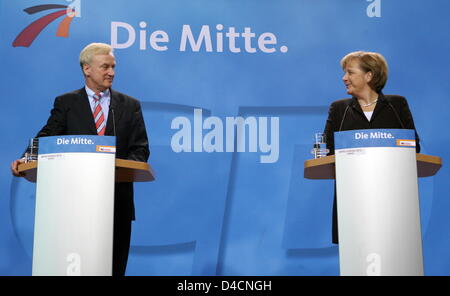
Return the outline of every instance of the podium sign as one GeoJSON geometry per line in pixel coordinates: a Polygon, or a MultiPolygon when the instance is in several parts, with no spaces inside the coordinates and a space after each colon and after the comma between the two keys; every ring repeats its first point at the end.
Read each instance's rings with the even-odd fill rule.
{"type": "Polygon", "coordinates": [[[81,135],[83,136],[63,136],[45,137],[39,139],[39,147],[36,196],[35,228],[32,275],[112,275],[112,257],[113,235],[115,158],[115,137],[81,135]]]}
{"type": "Polygon", "coordinates": [[[418,190],[418,180],[415,144],[415,134],[413,130],[384,129],[380,130],[354,130],[335,133],[336,180],[339,240],[340,269],[341,275],[423,275],[423,265],[418,190]]]}

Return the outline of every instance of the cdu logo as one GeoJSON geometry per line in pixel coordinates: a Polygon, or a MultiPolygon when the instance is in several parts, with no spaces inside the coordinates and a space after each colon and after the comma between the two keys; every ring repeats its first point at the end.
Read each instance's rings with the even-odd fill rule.
{"type": "Polygon", "coordinates": [[[68,2],[72,2],[68,5],[48,4],[39,5],[26,8],[23,10],[29,14],[35,14],[43,11],[56,10],[55,12],[52,12],[41,17],[33,22],[20,32],[15,39],[12,44],[13,47],[29,47],[40,33],[51,23],[61,17],[65,16],[62,20],[57,29],[56,36],[61,37],[68,37],[69,33],[70,25],[74,17],[81,17],[81,5],[80,0],[65,0],[68,2]]]}

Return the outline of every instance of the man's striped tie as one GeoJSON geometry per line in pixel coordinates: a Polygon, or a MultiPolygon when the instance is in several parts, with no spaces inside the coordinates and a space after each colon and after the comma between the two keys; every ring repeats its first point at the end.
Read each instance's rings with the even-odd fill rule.
{"type": "Polygon", "coordinates": [[[95,103],[94,108],[94,112],[93,114],[97,132],[97,134],[101,136],[104,135],[106,127],[106,121],[105,123],[103,112],[100,103],[101,97],[101,93],[97,93],[93,95],[93,96],[95,103]]]}

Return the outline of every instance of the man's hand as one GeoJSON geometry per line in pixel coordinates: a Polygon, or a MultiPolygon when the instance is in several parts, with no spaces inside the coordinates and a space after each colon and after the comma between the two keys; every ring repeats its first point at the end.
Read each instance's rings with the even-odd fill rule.
{"type": "Polygon", "coordinates": [[[18,166],[26,161],[23,159],[19,159],[14,161],[11,163],[11,171],[14,176],[19,177],[23,177],[25,174],[18,171],[18,166]]]}

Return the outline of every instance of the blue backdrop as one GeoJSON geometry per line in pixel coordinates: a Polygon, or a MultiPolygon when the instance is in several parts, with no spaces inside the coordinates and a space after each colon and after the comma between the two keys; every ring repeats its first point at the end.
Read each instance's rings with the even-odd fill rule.
{"type": "MultiPolygon", "coordinates": [[[[419,0],[285,0],[279,1],[245,0],[98,1],[75,0],[22,1],[0,0],[0,58],[3,69],[0,82],[2,88],[0,170],[0,275],[29,275],[31,271],[35,185],[10,175],[9,163],[20,156],[29,140],[46,122],[55,96],[82,87],[84,82],[78,63],[79,51],[90,42],[114,43],[117,64],[114,88],[141,100],[150,141],[151,154],[149,162],[156,172],[156,182],[136,184],[135,202],[137,219],[134,223],[127,275],[339,275],[338,247],[331,242],[332,181],[314,181],[303,179],[303,161],[310,158],[314,132],[323,131],[329,104],[334,100],[346,97],[339,60],[349,52],[359,49],[383,53],[389,64],[389,78],[384,93],[407,96],[421,140],[422,153],[441,156],[445,165],[435,177],[419,179],[425,270],[426,275],[450,275],[450,222],[449,169],[445,162],[449,157],[450,136],[448,130],[450,59],[449,17],[450,4],[448,0],[423,1],[419,0]],[[248,142],[243,152],[226,152],[226,136],[223,140],[223,152],[194,152],[195,138],[192,134],[192,152],[173,152],[172,138],[180,129],[171,128],[175,118],[184,118],[194,126],[194,109],[202,109],[203,120],[215,116],[225,127],[226,117],[256,118],[260,132],[267,117],[269,141],[276,126],[269,119],[279,118],[279,154],[275,162],[263,163],[261,145],[253,153],[248,142]],[[29,46],[19,46],[31,41],[29,35],[16,38],[30,23],[62,9],[56,8],[27,13],[24,9],[43,4],[71,5],[78,13],[66,29],[68,37],[55,36],[65,15],[50,22],[29,46]]],[[[251,130],[242,137],[249,141],[251,130]]],[[[203,137],[210,131],[205,127],[203,137]]]]}

